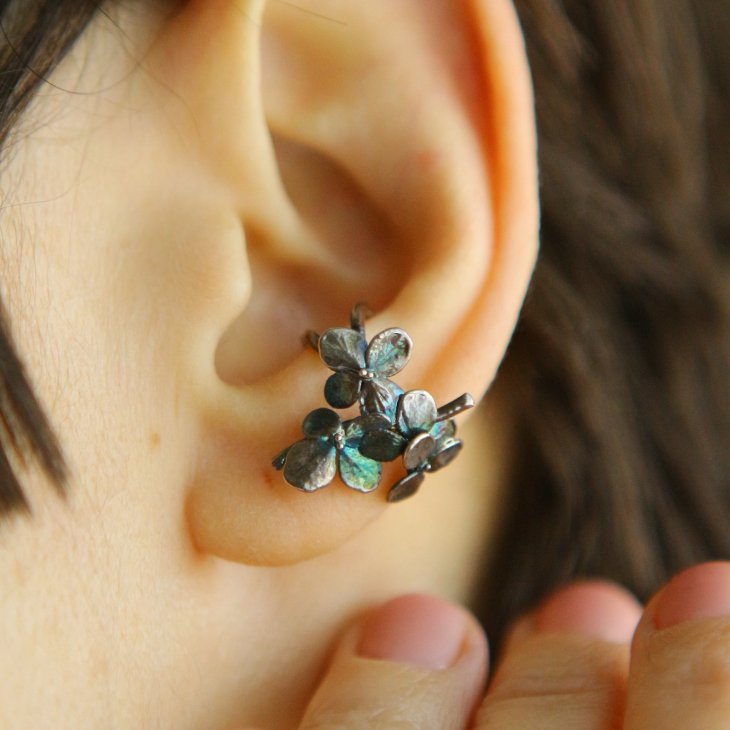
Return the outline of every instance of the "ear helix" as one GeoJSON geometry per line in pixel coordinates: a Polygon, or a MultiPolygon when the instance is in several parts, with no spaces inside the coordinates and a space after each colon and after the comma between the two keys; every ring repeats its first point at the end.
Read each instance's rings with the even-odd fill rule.
{"type": "Polygon", "coordinates": [[[394,461],[400,457],[407,474],[388,489],[387,502],[398,502],[415,495],[427,475],[452,463],[464,445],[456,436],[455,416],[473,407],[474,399],[467,392],[439,409],[430,394],[423,390],[404,391],[390,378],[400,372],[409,361],[413,346],[410,337],[402,329],[392,328],[379,333],[368,343],[365,334],[365,320],[371,313],[365,304],[359,302],[352,310],[349,327],[329,329],[320,336],[311,330],[304,335],[305,344],[316,350],[327,367],[334,372],[325,383],[324,396],[330,408],[318,408],[305,417],[302,427],[305,438],[286,448],[272,460],[273,468],[282,471],[287,483],[305,492],[313,492],[330,484],[338,473],[346,486],[363,493],[372,492],[378,487],[382,476],[382,463],[394,461]],[[346,409],[359,405],[360,415],[344,422],[333,409],[346,409]]]}

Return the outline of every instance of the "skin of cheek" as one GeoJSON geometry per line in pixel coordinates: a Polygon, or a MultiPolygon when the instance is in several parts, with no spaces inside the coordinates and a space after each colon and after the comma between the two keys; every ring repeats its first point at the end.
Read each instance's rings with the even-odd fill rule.
{"type": "Polygon", "coordinates": [[[110,95],[69,105],[55,97],[35,111],[40,117],[60,119],[24,141],[2,181],[17,206],[2,214],[3,293],[17,342],[42,401],[58,431],[71,468],[70,496],[62,502],[35,473],[27,479],[34,515],[0,527],[0,631],[5,638],[0,667],[0,725],[15,727],[147,727],[161,718],[176,728],[223,728],[241,724],[288,728],[303,711],[336,634],[360,609],[407,591],[433,591],[457,600],[467,600],[495,511],[502,437],[487,410],[464,428],[467,450],[449,471],[431,477],[417,499],[394,508],[350,542],[316,560],[286,568],[264,569],[224,563],[194,551],[184,521],[184,499],[200,428],[184,385],[200,354],[187,338],[196,319],[216,316],[233,301],[244,307],[250,286],[243,233],[225,189],[201,170],[181,120],[171,120],[155,89],[133,76],[110,95]]]}

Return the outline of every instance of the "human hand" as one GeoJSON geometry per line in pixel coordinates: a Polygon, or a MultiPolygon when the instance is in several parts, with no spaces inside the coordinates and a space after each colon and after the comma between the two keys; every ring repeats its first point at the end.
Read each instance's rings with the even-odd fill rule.
{"type": "Polygon", "coordinates": [[[482,693],[487,670],[487,643],[477,621],[463,609],[428,596],[405,596],[385,604],[347,632],[305,714],[300,730],[421,728],[425,730],[523,730],[530,728],[569,730],[713,730],[730,726],[730,563],[707,563],[684,572],[663,589],[644,610],[624,589],[602,582],[578,583],[559,592],[514,628],[486,696],[482,693]]]}

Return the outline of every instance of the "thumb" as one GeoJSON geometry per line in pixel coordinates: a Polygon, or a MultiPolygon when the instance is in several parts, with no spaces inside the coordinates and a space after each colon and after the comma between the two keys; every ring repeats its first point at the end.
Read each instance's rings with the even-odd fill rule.
{"type": "Polygon", "coordinates": [[[422,595],[409,595],[392,600],[374,611],[346,633],[335,653],[333,660],[304,717],[300,730],[319,730],[341,728],[349,730],[403,727],[417,727],[423,730],[464,730],[481,698],[487,667],[487,646],[484,634],[477,622],[467,611],[440,599],[422,595]]]}

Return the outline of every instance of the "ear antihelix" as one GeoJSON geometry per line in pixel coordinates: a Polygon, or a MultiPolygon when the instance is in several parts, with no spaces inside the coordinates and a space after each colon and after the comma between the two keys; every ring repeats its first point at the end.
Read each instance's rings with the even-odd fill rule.
{"type": "Polygon", "coordinates": [[[424,390],[405,391],[389,378],[399,373],[408,363],[414,345],[409,336],[400,328],[390,328],[378,334],[368,343],[365,333],[366,304],[358,303],[352,310],[349,327],[327,329],[321,336],[310,330],[304,336],[304,342],[318,352],[324,364],[336,373],[325,384],[324,397],[331,408],[344,409],[359,403],[360,415],[345,422],[330,408],[320,408],[306,415],[302,427],[305,437],[273,458],[272,467],[282,471],[288,484],[306,492],[312,492],[331,484],[338,471],[345,486],[368,494],[378,488],[382,475],[382,464],[402,456],[406,476],[397,481],[388,491],[387,502],[399,502],[417,493],[427,473],[441,469],[459,455],[463,445],[456,437],[455,416],[473,407],[475,399],[467,392],[438,409],[432,396],[424,390]]]}

